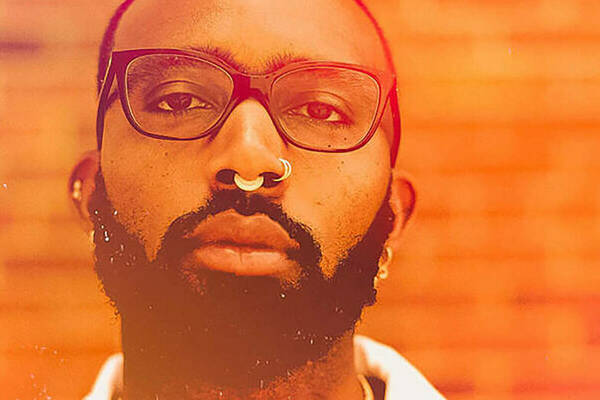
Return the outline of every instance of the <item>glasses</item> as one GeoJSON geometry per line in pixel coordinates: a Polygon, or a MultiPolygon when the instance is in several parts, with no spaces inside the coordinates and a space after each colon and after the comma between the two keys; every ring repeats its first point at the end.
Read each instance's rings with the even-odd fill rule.
{"type": "Polygon", "coordinates": [[[264,106],[281,137],[288,142],[303,149],[324,152],[348,152],[362,147],[370,140],[377,128],[389,98],[395,127],[393,149],[397,148],[400,126],[395,79],[391,73],[350,64],[327,62],[301,62],[290,64],[274,72],[261,75],[251,75],[240,72],[217,58],[196,52],[171,49],[145,49],[113,52],[100,95],[97,123],[97,148],[101,148],[105,113],[113,80],[116,76],[119,97],[125,115],[132,126],[143,135],[162,140],[193,140],[216,134],[237,105],[248,98],[254,98],[264,106]]]}

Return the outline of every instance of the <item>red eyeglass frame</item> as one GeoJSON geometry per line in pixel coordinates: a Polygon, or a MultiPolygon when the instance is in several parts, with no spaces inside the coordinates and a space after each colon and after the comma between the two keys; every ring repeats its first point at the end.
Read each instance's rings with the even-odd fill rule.
{"type": "Polygon", "coordinates": [[[391,165],[395,165],[401,134],[401,126],[396,79],[393,73],[353,64],[336,62],[304,61],[289,64],[275,71],[264,74],[254,75],[241,72],[214,56],[191,50],[157,48],[155,49],[138,49],[113,51],[99,95],[96,125],[97,147],[100,151],[102,144],[106,104],[113,81],[116,75],[120,102],[127,120],[140,134],[157,139],[183,141],[194,140],[217,133],[237,105],[250,97],[255,98],[264,106],[279,134],[285,142],[310,151],[333,153],[351,152],[364,146],[371,139],[379,125],[389,100],[394,131],[391,146],[391,165]],[[328,149],[314,148],[298,142],[288,135],[271,112],[270,101],[273,84],[286,74],[316,67],[331,67],[358,71],[369,75],[379,85],[379,97],[376,112],[369,129],[358,143],[348,148],[338,149],[328,149]],[[208,129],[198,136],[187,138],[181,138],[159,135],[145,131],[136,121],[127,97],[125,77],[128,65],[138,57],[154,54],[177,55],[193,58],[213,64],[228,74],[233,83],[233,91],[228,104],[219,119],[208,129]]]}

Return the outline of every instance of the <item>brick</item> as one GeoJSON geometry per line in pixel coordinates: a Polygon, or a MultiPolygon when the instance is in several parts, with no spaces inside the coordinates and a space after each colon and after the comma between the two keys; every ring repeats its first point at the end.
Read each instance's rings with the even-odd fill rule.
{"type": "Polygon", "coordinates": [[[98,351],[76,354],[64,354],[58,349],[48,349],[44,351],[36,350],[32,346],[27,354],[11,355],[3,355],[0,365],[0,385],[3,389],[3,396],[8,399],[27,398],[47,398],[41,396],[40,392],[44,391],[47,396],[58,399],[80,399],[88,393],[103,362],[111,354],[111,350],[98,351]],[[56,350],[57,354],[52,353],[56,350]]]}
{"type": "Polygon", "coordinates": [[[453,215],[451,221],[440,219],[433,219],[419,225],[418,214],[410,230],[410,234],[406,233],[406,247],[414,257],[425,257],[430,260],[463,258],[463,260],[487,258],[493,260],[534,259],[543,255],[544,246],[539,239],[527,231],[529,221],[519,217],[502,216],[494,217],[461,216],[453,215]]]}
{"type": "Polygon", "coordinates": [[[401,105],[407,125],[416,124],[433,124],[442,127],[446,124],[469,123],[487,124],[512,123],[519,127],[534,126],[541,121],[559,124],[566,122],[587,122],[600,124],[600,119],[595,112],[596,106],[600,101],[600,81],[566,83],[562,81],[540,82],[523,81],[518,83],[509,81],[470,80],[466,81],[415,81],[401,84],[401,105]]]}
{"type": "Polygon", "coordinates": [[[58,224],[40,222],[14,223],[4,225],[0,233],[0,242],[2,244],[3,259],[23,259],[27,260],[36,259],[81,259],[90,253],[90,244],[83,230],[77,222],[58,224]]]}
{"type": "Polygon", "coordinates": [[[422,369],[433,383],[441,387],[451,387],[458,382],[464,387],[473,386],[474,398],[480,393],[505,393],[526,395],[534,399],[536,394],[554,393],[560,391],[564,395],[581,392],[587,395],[600,392],[598,387],[597,372],[600,360],[597,348],[589,349],[586,355],[575,347],[566,347],[553,351],[542,349],[526,349],[497,351],[483,350],[448,349],[432,349],[412,351],[403,351],[403,355],[422,369]],[[490,381],[495,377],[500,378],[511,374],[513,379],[490,381]],[[562,364],[560,369],[554,369],[554,364],[562,364]],[[513,380],[520,383],[514,385],[513,380]]]}
{"type": "Polygon", "coordinates": [[[381,337],[383,341],[402,349],[416,349],[445,348],[469,350],[478,349],[502,352],[514,349],[547,348],[584,345],[587,339],[584,312],[577,313],[575,309],[567,304],[560,305],[542,304],[519,307],[511,303],[496,303],[483,301],[468,303],[448,304],[428,302],[424,304],[412,303],[408,304],[399,302],[394,304],[385,300],[377,306],[367,311],[361,330],[381,337]]]}
{"type": "MultiPolygon", "coordinates": [[[[57,92],[66,92],[76,90],[87,91],[89,97],[94,97],[97,71],[98,47],[94,45],[81,45],[77,46],[58,49],[49,49],[45,48],[33,53],[17,57],[0,57],[0,69],[5,76],[3,87],[7,96],[13,97],[12,90],[18,94],[25,93],[30,95],[32,105],[44,100],[40,95],[48,95],[48,89],[57,92]]],[[[83,95],[79,95],[80,100],[83,95]]]]}
{"type": "Polygon", "coordinates": [[[0,318],[3,326],[10,326],[11,330],[6,330],[1,333],[2,343],[0,349],[1,353],[37,346],[60,350],[61,352],[73,354],[98,349],[104,351],[117,348],[119,324],[111,308],[107,305],[90,307],[66,308],[44,308],[43,313],[35,309],[26,309],[4,310],[0,318]]]}
{"type": "Polygon", "coordinates": [[[431,177],[447,178],[449,172],[462,173],[456,178],[481,179],[485,173],[494,173],[493,177],[504,179],[513,176],[520,183],[524,174],[534,172],[540,173],[530,178],[541,181],[549,170],[566,171],[571,173],[575,170],[592,170],[600,167],[593,151],[600,141],[596,134],[598,126],[566,127],[549,125],[543,126],[521,126],[514,124],[501,125],[488,123],[477,126],[460,126],[452,125],[443,129],[434,126],[426,127],[417,125],[416,121],[408,120],[404,126],[399,162],[401,166],[413,173],[431,177]]]}
{"type": "MultiPolygon", "coordinates": [[[[450,398],[465,400],[494,399],[541,400],[599,398],[600,338],[597,311],[600,298],[598,275],[600,224],[598,109],[600,101],[599,1],[522,0],[476,2],[461,0],[388,1],[374,0],[368,2],[388,34],[398,67],[404,135],[399,166],[414,174],[419,196],[416,214],[396,250],[390,278],[380,285],[380,303],[367,312],[360,331],[396,346],[450,398]]],[[[83,150],[94,147],[96,50],[103,28],[117,2],[5,0],[0,7],[0,42],[21,44],[0,57],[0,183],[9,183],[0,193],[0,327],[0,365],[0,385],[6,398],[34,398],[33,383],[46,386],[54,398],[82,398],[105,356],[118,349],[118,323],[98,288],[92,269],[89,244],[66,200],[65,183],[72,166],[83,150]],[[60,364],[60,357],[70,361],[69,367],[60,364]]]]}
{"type": "Polygon", "coordinates": [[[0,33],[9,38],[40,43],[44,46],[53,45],[62,47],[86,42],[99,43],[103,31],[113,10],[120,2],[114,0],[102,2],[39,2],[35,4],[12,1],[5,1],[3,6],[5,15],[0,33]]]}
{"type": "Polygon", "coordinates": [[[7,176],[7,180],[10,187],[6,189],[0,201],[0,219],[7,221],[14,221],[20,224],[32,220],[37,221],[54,222],[58,224],[63,223],[67,221],[71,222],[77,219],[76,212],[71,207],[70,201],[67,190],[67,177],[47,178],[26,178],[12,179],[7,176]]]}
{"type": "Polygon", "coordinates": [[[0,176],[17,178],[32,177],[49,177],[55,178],[62,177],[67,178],[70,171],[79,156],[93,144],[95,136],[90,127],[94,125],[92,117],[95,107],[82,109],[76,102],[79,97],[75,96],[66,96],[50,92],[42,93],[38,92],[36,97],[25,96],[21,97],[16,96],[12,97],[13,102],[6,113],[0,116],[5,121],[4,133],[0,138],[0,156],[3,160],[0,164],[0,176]],[[33,106],[36,112],[31,112],[33,106]],[[76,116],[82,115],[81,120],[76,116]]]}
{"type": "Polygon", "coordinates": [[[546,38],[521,38],[511,35],[486,37],[479,35],[451,37],[434,37],[411,35],[404,35],[392,40],[396,68],[401,89],[414,81],[436,82],[450,81],[467,82],[473,80],[506,81],[513,82],[515,86],[529,82],[547,83],[558,82],[597,81],[599,77],[600,62],[598,37],[574,39],[550,36],[546,38]]]}
{"type": "Polygon", "coordinates": [[[554,0],[499,1],[501,0],[488,1],[484,3],[465,0],[425,0],[417,3],[407,0],[398,2],[386,0],[372,0],[367,2],[373,9],[374,14],[381,19],[381,23],[390,32],[405,32],[443,36],[474,35],[481,36],[514,33],[522,35],[531,35],[566,34],[573,32],[584,35],[596,35],[600,31],[595,21],[595,17],[600,11],[598,4],[592,0],[581,0],[566,2],[554,0]]]}
{"type": "Polygon", "coordinates": [[[69,265],[59,266],[42,262],[35,263],[31,262],[18,265],[10,265],[3,269],[1,276],[0,309],[7,311],[18,311],[19,309],[37,311],[42,315],[47,311],[60,310],[97,308],[101,309],[107,304],[107,299],[101,292],[99,283],[93,270],[91,254],[88,260],[73,260],[69,265]]]}

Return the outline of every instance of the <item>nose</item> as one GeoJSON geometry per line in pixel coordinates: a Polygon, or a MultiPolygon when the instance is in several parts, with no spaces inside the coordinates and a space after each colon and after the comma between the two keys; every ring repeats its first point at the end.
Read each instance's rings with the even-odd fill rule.
{"type": "Polygon", "coordinates": [[[278,180],[287,170],[285,163],[280,160],[284,155],[287,146],[279,134],[266,110],[261,103],[254,99],[247,99],[240,103],[231,113],[219,131],[211,141],[210,148],[213,155],[209,162],[209,168],[212,190],[235,189],[261,193],[268,196],[278,196],[287,184],[287,180],[278,180]]]}

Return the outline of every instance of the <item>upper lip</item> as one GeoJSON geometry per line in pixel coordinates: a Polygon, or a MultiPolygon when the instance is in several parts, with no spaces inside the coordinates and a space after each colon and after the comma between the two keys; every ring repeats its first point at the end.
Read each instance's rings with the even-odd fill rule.
{"type": "Polygon", "coordinates": [[[284,252],[287,250],[298,247],[298,243],[290,238],[286,231],[277,223],[272,220],[264,214],[257,214],[249,216],[244,216],[232,210],[228,210],[207,218],[194,229],[186,238],[194,238],[201,242],[202,245],[209,244],[217,244],[227,246],[247,247],[261,249],[277,250],[284,252]]]}

